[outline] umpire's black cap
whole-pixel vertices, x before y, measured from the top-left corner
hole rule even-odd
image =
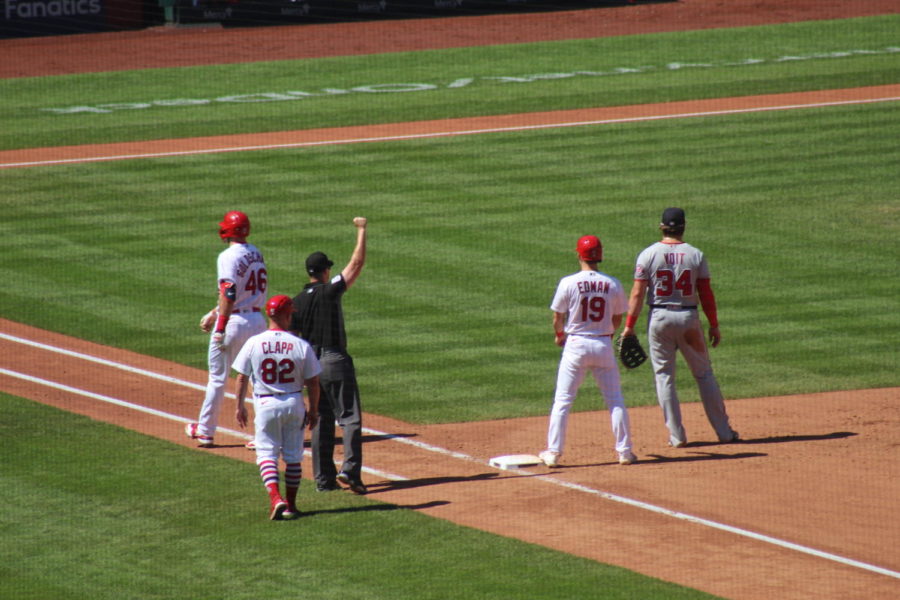
[[[306,270],[310,275],[314,275],[320,273],[333,266],[334,263],[328,259],[327,255],[322,252],[317,251],[309,255],[306,260]]]
[[[685,213],[683,209],[674,207],[665,209],[662,215],[661,222],[662,225],[670,227],[674,227],[683,226],[685,223]]]

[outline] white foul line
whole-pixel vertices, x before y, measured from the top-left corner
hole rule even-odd
[[[900,573],[891,570],[758,533],[625,497],[540,474],[535,480],[559,486],[658,514],[737,535],[860,569],[899,579]],[[28,381],[178,422],[187,423],[188,419],[147,407],[9,370],[0,368],[0,374]],[[96,362],[139,374],[190,387],[194,384],[126,365],[0,333],[0,337],[13,341],[68,355],[73,357]],[[463,453],[453,451],[429,444],[380,431],[364,428],[364,432],[457,459],[490,466],[487,462]],[[409,480],[407,478],[364,467],[365,471],[389,480]],[[217,430],[244,439],[252,439],[249,434],[223,428]],[[524,475],[537,475],[521,468],[518,472]]]
[[[151,408],[104,395],[91,392],[66,385],[10,370],[0,367],[0,375],[5,375],[62,391],[107,403],[181,423],[192,422],[189,419]],[[247,433],[223,427],[218,427],[216,433],[224,433],[240,439],[250,440],[254,437]],[[369,468],[363,467],[363,470],[377,476],[387,479],[404,481],[409,479],[404,477]],[[93,359],[94,357],[65,352],[80,358]],[[141,369],[133,369],[134,373],[142,371]],[[310,452],[305,450],[304,455],[310,455]]]
[[[192,150],[188,151],[173,151],[88,157],[11,163],[0,163],[0,169],[9,168],[112,161],[134,159],[142,159],[265,150],[297,148],[358,143],[400,141],[407,140],[522,131],[554,128],[573,127],[652,121],[658,120],[715,116],[807,108],[817,108],[894,101],[900,100],[900,96],[883,98],[841,100],[803,104],[790,104],[777,106],[744,108],[683,113],[667,115],[656,115],[571,122],[563,122],[490,128],[359,138],[343,140],[339,139],[289,143],[241,146]]]

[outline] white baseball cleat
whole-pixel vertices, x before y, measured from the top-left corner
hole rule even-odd
[[[198,434],[199,423],[187,423],[185,426],[185,433],[189,438],[197,440],[200,447],[209,448],[214,446],[213,437],[204,435]]]
[[[630,452],[620,453],[619,456],[618,461],[620,465],[629,465],[634,464],[638,460],[636,455],[632,452],[628,451]]]
[[[560,453],[550,450],[544,450],[538,454],[538,456],[544,464],[548,467],[554,468],[559,466]]]

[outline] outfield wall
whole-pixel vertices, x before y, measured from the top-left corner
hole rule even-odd
[[[209,23],[230,27],[287,24],[320,23],[361,20],[418,18],[444,16],[471,15],[523,11],[551,11],[630,4],[629,0],[0,0],[3,10],[0,22],[0,38],[44,36],[136,29],[162,25],[187,26]]]

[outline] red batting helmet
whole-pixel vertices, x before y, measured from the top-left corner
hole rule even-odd
[[[250,221],[245,213],[238,211],[231,211],[226,213],[223,219],[219,224],[219,234],[222,239],[233,238],[244,238],[248,236],[250,232]]]
[[[295,309],[291,298],[282,294],[271,297],[266,304],[266,313],[269,317],[273,317],[277,314],[284,313],[290,314]]]
[[[577,245],[577,253],[582,260],[589,262],[601,262],[603,249],[601,241],[597,236],[591,235],[585,235],[580,238]]]

